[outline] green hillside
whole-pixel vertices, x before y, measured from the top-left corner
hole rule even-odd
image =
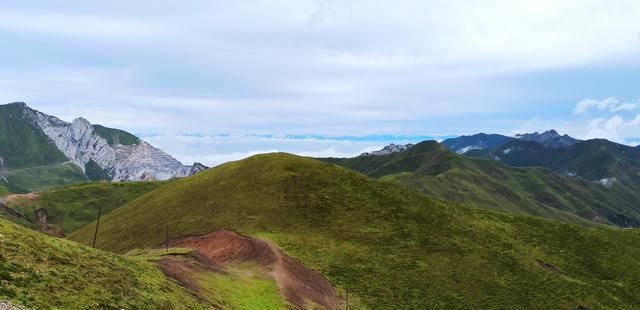
[[[566,178],[542,168],[517,168],[506,166],[493,160],[475,159],[453,154],[434,141],[425,141],[406,151],[383,156],[365,156],[342,159],[323,159],[374,177],[380,177],[384,180],[399,183],[427,194],[440,197],[455,202],[472,204],[490,210],[533,215],[592,226],[594,222],[625,226],[640,226],[640,196],[614,194],[608,188],[581,178]]]
[[[13,104],[0,105],[0,155],[3,163],[0,168],[11,169],[48,165],[60,163],[67,161],[66,158],[41,130],[24,117],[24,111],[27,107],[22,103],[11,103]]]
[[[63,233],[70,233],[92,221],[97,217],[98,208],[102,206],[102,213],[106,214],[117,208],[154,189],[168,182],[130,182],[124,183],[92,182],[72,185],[41,192],[36,195],[34,199],[25,198],[18,198],[7,204],[11,208],[24,215],[30,223],[36,224],[37,220],[33,210],[40,209],[48,210],[48,224],[54,231],[61,227]]]
[[[154,266],[142,260],[127,258],[86,247],[76,243],[47,236],[0,219],[0,300],[9,300],[14,304],[23,305],[35,309],[207,309],[189,293],[177,284],[169,280]]]
[[[88,181],[87,177],[77,165],[66,161],[65,163],[34,167],[8,170],[2,174],[8,182],[7,185],[12,192],[19,193],[25,193],[35,191],[45,190],[54,187]]]
[[[284,154],[266,154],[223,165],[161,187],[106,215],[101,222],[97,245],[101,248],[122,253],[134,249],[161,245],[164,241],[165,225],[169,225],[172,237],[204,234],[223,228],[235,230],[243,234],[271,239],[286,252],[326,276],[336,287],[348,289],[356,305],[352,308],[393,309],[576,309],[581,306],[591,309],[630,309],[640,303],[640,235],[638,231],[607,228],[590,229],[538,218],[495,213],[461,205],[455,205],[427,197],[398,185],[377,180],[325,162]],[[71,234],[70,238],[88,244],[92,241],[94,222]]]
[[[106,140],[107,140],[108,144],[113,146],[117,144],[126,145],[133,145],[139,143],[140,139],[134,135],[122,130],[110,128],[99,125],[93,125],[95,133]]]

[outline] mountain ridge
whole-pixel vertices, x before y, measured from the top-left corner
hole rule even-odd
[[[79,117],[70,122],[64,121],[54,116],[32,109],[25,102],[16,102],[0,106],[3,110],[10,111],[3,113],[7,119],[22,124],[21,131],[29,133],[36,138],[26,139],[20,139],[29,141],[40,137],[37,144],[41,148],[50,148],[49,152],[33,151],[24,151],[20,154],[51,154],[57,160],[48,160],[53,164],[60,164],[67,160],[73,162],[83,173],[95,180],[108,179],[115,182],[126,181],[155,180],[165,180],[178,177],[185,177],[206,167],[199,165],[197,167],[184,165],[163,151],[150,145],[145,141],[125,131],[92,124],[83,117]],[[13,168],[20,168],[13,163],[15,157],[4,158],[10,151],[20,145],[20,140],[10,139],[0,140],[0,171]],[[17,126],[4,128],[8,136],[16,136]],[[27,165],[39,166],[45,162],[31,160]]]

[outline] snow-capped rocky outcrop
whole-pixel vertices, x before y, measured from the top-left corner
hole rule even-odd
[[[386,155],[399,152],[404,151],[408,149],[413,146],[413,144],[399,145],[393,144],[392,142],[392,144],[385,146],[383,149],[375,151],[362,153],[360,156],[379,156]]]
[[[131,145],[109,144],[106,139],[96,134],[94,127],[89,121],[83,118],[78,118],[70,123],[61,120],[57,118],[29,108],[25,106],[25,116],[41,129],[67,158],[85,171],[87,165],[90,161],[94,162],[108,174],[115,181],[165,180],[176,177],[183,177],[188,175],[191,168],[183,165],[177,160],[166,153],[141,140],[136,144]]]

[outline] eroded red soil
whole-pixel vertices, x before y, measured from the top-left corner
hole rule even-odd
[[[257,264],[265,273],[273,278],[277,284],[283,297],[294,307],[298,309],[304,309],[311,303],[326,309],[340,309],[344,307],[344,302],[338,293],[326,279],[316,272],[309,269],[299,262],[283,253],[271,243],[265,240],[244,236],[228,230],[220,230],[203,236],[187,237],[169,242],[171,247],[186,248],[192,249],[202,254],[210,261],[209,267],[222,266],[226,264],[249,262]],[[191,268],[196,267],[184,262],[171,267],[171,263],[162,261],[158,263],[164,271],[181,282],[181,268]],[[188,279],[183,279],[186,286],[196,286]],[[190,273],[186,269],[184,274]]]

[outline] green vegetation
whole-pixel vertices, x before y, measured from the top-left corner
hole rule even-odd
[[[11,194],[11,190],[10,192],[7,186],[2,184],[1,186],[0,184],[0,197],[1,197]]]
[[[201,304],[189,293],[177,284],[165,278],[161,272],[151,264],[139,259],[133,259],[104,252],[83,246],[76,243],[47,236],[0,219],[0,300],[6,300],[36,309],[204,309],[208,308]]]
[[[25,117],[25,112],[26,106],[22,103],[11,103],[13,104],[0,105],[0,159],[0,171],[7,169],[14,169],[55,164],[65,162],[66,158],[41,130]]]
[[[26,198],[18,199],[8,205],[12,208],[25,216],[32,224],[37,222],[33,211],[42,208],[48,211],[48,222],[51,227],[58,227],[62,225],[63,233],[70,233],[92,221],[97,217],[98,208],[102,206],[102,214],[106,214],[144,194],[168,182],[130,182],[124,183],[92,182],[67,186],[39,193],[35,201]]]
[[[225,265],[223,270],[217,271],[201,266],[192,255],[192,250],[181,248],[170,248],[166,253],[164,249],[133,250],[127,253],[128,256],[144,259],[156,263],[162,260],[167,260],[176,265],[189,266],[189,268],[178,268],[183,271],[180,276],[189,280],[192,285],[196,286],[197,296],[222,309],[244,309],[248,310],[259,309],[263,310],[278,309],[287,309],[287,303],[281,296],[277,286],[273,279],[266,276],[259,266],[249,263],[238,263]]]
[[[9,190],[16,193],[23,193],[37,191],[59,186],[88,181],[87,177],[78,166],[69,162],[53,165],[10,170],[4,172],[4,176],[8,182],[7,183]]]
[[[373,179],[332,164],[285,154],[267,154],[219,166],[159,188],[111,212],[102,219],[97,244],[100,248],[122,253],[132,249],[158,246],[163,243],[165,226],[169,223],[173,237],[203,234],[222,228],[232,229],[248,235],[267,236],[286,252],[324,275],[338,288],[348,289],[364,307],[379,309],[497,309],[575,309],[582,306],[592,309],[629,309],[640,304],[640,232],[635,230],[619,230],[611,228],[588,228],[532,217],[495,213],[462,205],[455,205],[427,197],[398,185]],[[92,242],[94,223],[73,232],[70,238],[86,244]]]
[[[117,129],[110,128],[99,125],[93,125],[96,134],[101,137],[107,140],[108,144],[112,146],[117,144],[126,145],[133,145],[139,143],[139,138],[125,131]]]
[[[89,179],[89,180],[96,181],[109,181],[111,180],[111,176],[94,161],[90,160],[86,165],[85,163],[85,173]]]
[[[342,159],[322,159],[383,180],[401,184],[429,195],[440,197],[453,202],[472,204],[489,210],[532,215],[561,220],[584,225],[595,225],[599,223],[623,226],[640,226],[640,197],[636,191],[629,190],[618,192],[580,177],[574,178],[563,177],[543,168],[517,168],[507,166],[493,160],[468,158],[448,151],[435,141],[425,141],[406,151],[383,156],[365,156]]]
[[[280,296],[278,288],[274,281],[262,275],[258,267],[245,266],[227,267],[228,274],[225,275],[209,271],[199,275],[196,280],[203,289],[204,293],[208,296],[207,300],[211,300],[218,301],[217,304],[226,309],[244,309],[248,310],[257,309],[272,310],[283,309],[287,309],[287,304]]]

